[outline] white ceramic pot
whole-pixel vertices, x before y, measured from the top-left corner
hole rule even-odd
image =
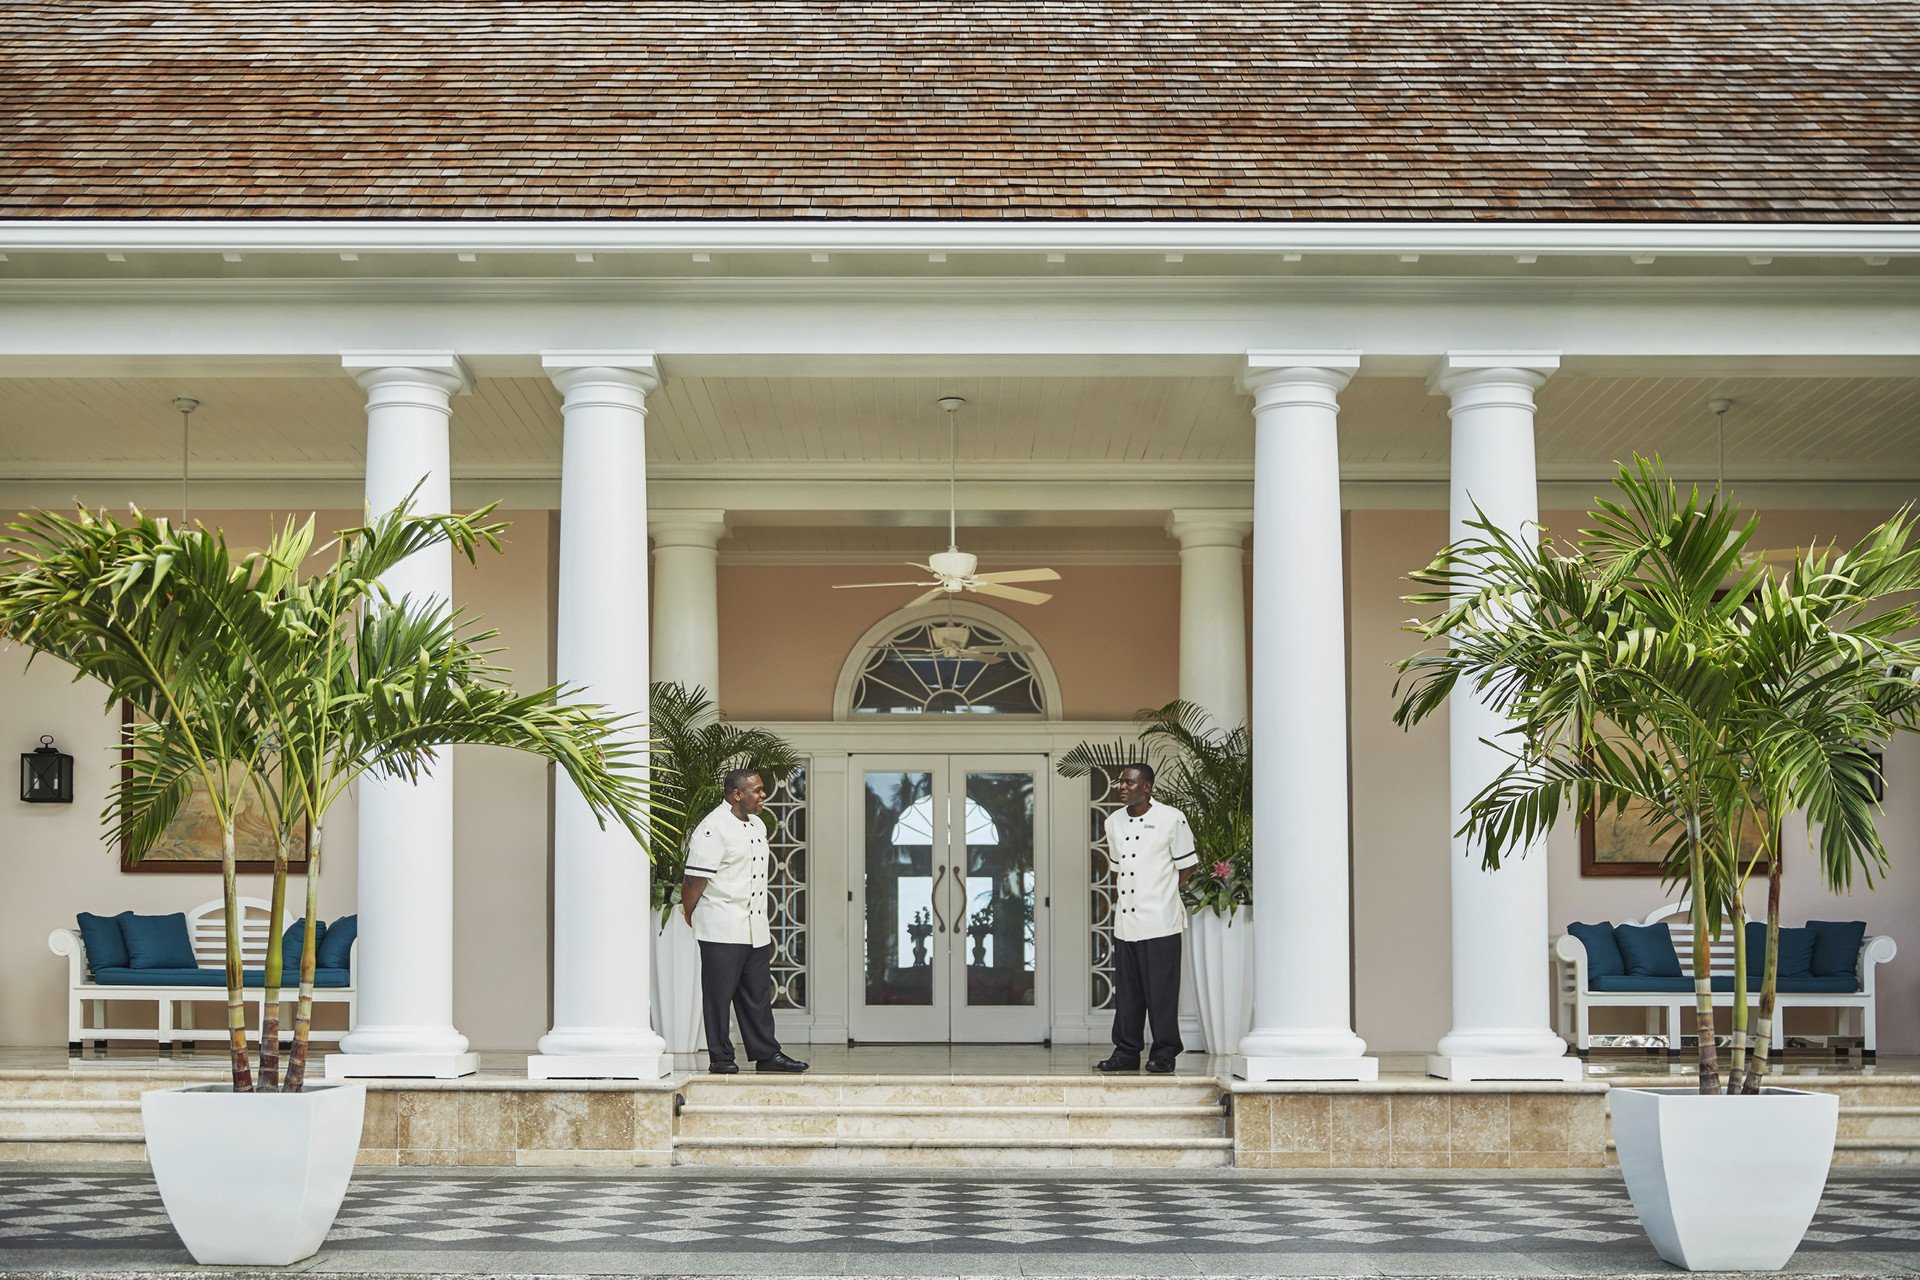
[[[1227,917],[1203,909],[1192,916],[1190,940],[1199,1015],[1205,1048],[1209,1054],[1226,1055],[1236,1053],[1252,1022],[1253,978],[1252,915],[1250,908],[1240,907]]]
[[[1838,1102],[1832,1095],[1772,1087],[1750,1096],[1703,1095],[1691,1088],[1619,1088],[1609,1091],[1613,1130],[1621,1171],[1637,1213],[1658,1253],[1670,1263],[1695,1271],[1775,1271],[1785,1266],[1796,1250],[1818,1206],[1836,1142]]]
[[[703,1051],[706,1047],[700,989],[700,957],[698,943],[683,915],[677,908],[666,925],[655,930],[653,951],[654,1025],[670,1053],[689,1054]]]
[[[143,1093],[140,1103],[148,1158],[168,1215],[180,1239],[197,1262],[210,1265],[285,1266],[309,1257],[320,1248],[336,1217],[353,1172],[361,1140],[365,1100],[363,1083],[313,1084],[300,1093],[234,1094],[228,1085],[195,1086]]]

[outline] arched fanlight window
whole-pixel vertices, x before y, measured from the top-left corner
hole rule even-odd
[[[899,620],[867,638],[849,666],[845,706],[849,716],[939,714],[1047,717],[1051,675],[1030,639],[969,609],[966,613],[939,611]]]

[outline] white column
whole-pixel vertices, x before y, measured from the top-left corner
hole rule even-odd
[[[1230,730],[1246,723],[1248,712],[1246,604],[1243,545],[1254,524],[1251,511],[1176,510],[1170,513],[1167,529],[1179,542],[1181,567],[1178,686],[1180,699],[1205,707],[1219,727]]]
[[[717,580],[717,543],[727,532],[726,513],[718,510],[677,510],[654,514],[651,524],[654,548],[653,654],[653,680],[704,689],[716,706],[720,706]]]
[[[634,736],[643,735],[648,703],[649,661],[645,399],[658,382],[651,352],[567,352],[543,354],[543,365],[562,392],[564,420],[556,655],[557,679],[582,690],[581,697],[635,717]],[[553,1026],[527,1064],[530,1078],[659,1078],[671,1065],[662,1039],[650,1026],[651,983],[649,865],[634,838],[616,822],[602,828],[563,774],[556,786],[554,842]]]
[[[430,773],[414,783],[365,776],[358,784],[358,1003],[356,1025],[327,1060],[328,1077],[452,1077],[476,1072],[477,1059],[453,1024],[453,761],[444,752]],[[368,435],[365,496],[371,513],[382,514],[410,500],[419,514],[450,511],[450,397],[469,388],[470,380],[460,358],[448,352],[348,352],[341,361],[367,391]],[[452,551],[442,545],[416,554],[387,572],[382,581],[395,596],[452,601]]]
[[[1453,1080],[1579,1080],[1582,1067],[1551,1027],[1549,968],[1548,871],[1543,843],[1507,857],[1497,873],[1481,870],[1482,851],[1455,833],[1450,844],[1453,1027],[1428,1059],[1428,1073]],[[1431,390],[1451,397],[1450,541],[1466,536],[1477,505],[1492,523],[1519,537],[1538,524],[1538,503],[1534,440],[1535,393],[1560,362],[1554,353],[1449,353],[1432,379]],[[1451,829],[1456,830],[1469,803],[1504,766],[1507,757],[1484,740],[1495,739],[1509,724],[1462,684],[1449,701]]]
[[[1338,395],[1359,365],[1357,352],[1251,352],[1244,384],[1255,399],[1252,733],[1254,754],[1254,1020],[1232,1070],[1248,1080],[1372,1080],[1379,1066],[1352,1029],[1344,593],[1337,429]]]

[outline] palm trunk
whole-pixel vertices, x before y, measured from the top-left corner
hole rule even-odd
[[[296,1093],[303,1091],[307,1061],[313,1003],[318,884],[321,862],[322,821],[310,817],[306,882],[306,912],[299,978],[299,994],[296,1008],[292,1042],[284,1091]]]
[[[1769,864],[1766,952],[1753,1058],[1741,1090],[1747,1094],[1757,1094],[1767,1073],[1776,1005],[1780,919],[1780,903],[1783,862],[1776,847]]]
[[[1733,935],[1734,962],[1733,985],[1733,1002],[1731,1012],[1732,1042],[1732,1061],[1726,1085],[1728,1094],[1740,1093],[1746,1079],[1748,1052],[1747,1030],[1748,1026],[1746,950],[1744,901],[1745,883],[1743,875],[1736,875],[1727,916]],[[1740,870],[1736,856],[1736,871]]]
[[[267,953],[264,962],[263,987],[263,1008],[259,1057],[259,1088],[263,1091],[276,1090],[279,1083],[279,1055],[280,989],[282,984],[284,963],[281,939],[283,929],[289,858],[288,853],[289,833],[283,828],[279,834],[273,868]]]
[[[1698,1087],[1701,1094],[1718,1093],[1720,1082],[1710,977],[1712,939],[1708,929],[1708,914],[1703,895],[1706,887],[1704,851],[1701,841],[1698,816],[1690,813],[1688,819],[1689,857],[1694,931],[1693,960],[1698,1038]]]
[[[245,1024],[244,981],[240,939],[241,923],[238,899],[234,820],[229,813],[222,826],[222,863],[228,1025],[233,1092],[253,1092]]]

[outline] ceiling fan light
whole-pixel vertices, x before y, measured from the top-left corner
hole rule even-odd
[[[977,568],[977,556],[951,548],[933,555],[929,559],[929,567],[942,578],[955,579],[971,578]]]

